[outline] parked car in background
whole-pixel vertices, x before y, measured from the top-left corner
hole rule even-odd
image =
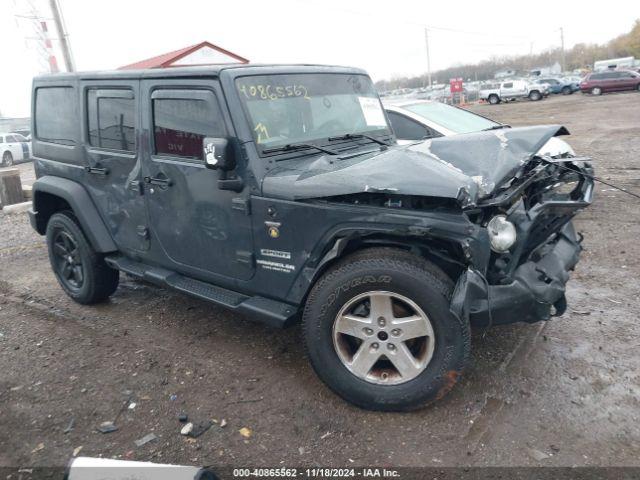
[[[640,90],[640,74],[630,70],[617,70],[613,71],[594,72],[586,75],[579,85],[580,89],[583,93],[590,93],[594,95],[600,95],[603,93],[628,90]]]
[[[547,85],[550,93],[557,94],[561,94],[566,95],[571,94],[579,90],[580,88],[577,82],[569,81],[563,78],[544,77],[536,79],[533,83],[543,85]]]
[[[491,104],[497,104],[503,101],[510,101],[518,99],[527,98],[532,101],[539,101],[549,94],[548,87],[543,84],[532,84],[524,80],[508,80],[502,82],[497,85],[487,86],[480,90],[480,99],[488,101]]]
[[[575,75],[571,75],[567,76],[564,76],[563,79],[567,82],[571,83],[575,83],[578,87],[579,89],[579,85],[582,80],[583,77]]]
[[[22,135],[24,137],[29,141],[31,141],[31,131],[27,129],[22,129],[18,130],[14,130],[13,132],[10,133]]]
[[[383,102],[386,112],[399,144],[407,144],[426,139],[493,130],[500,130],[509,126],[460,108],[437,102],[427,101],[406,101],[391,103]],[[563,156],[575,156],[574,152],[569,144],[557,137],[551,137],[536,154],[554,157]]]
[[[29,160],[31,156],[31,150],[30,143],[23,135],[16,133],[5,133],[0,135],[0,166],[4,167],[13,165],[16,162]]]

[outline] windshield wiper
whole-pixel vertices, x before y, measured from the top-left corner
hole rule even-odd
[[[347,140],[365,138],[370,140],[383,146],[391,146],[391,144],[387,142],[366,134],[348,134],[350,133],[344,135],[331,137],[328,138],[329,141],[343,140]]]
[[[271,153],[283,152],[300,150],[307,149],[315,149],[321,152],[331,155],[338,155],[338,153],[332,150],[315,145],[307,143],[293,143],[278,147],[270,148],[262,150],[262,153],[268,154]]]
[[[495,125],[481,130],[484,131],[488,131],[501,129],[506,128],[511,128],[511,126],[506,124],[501,124],[499,125]]]

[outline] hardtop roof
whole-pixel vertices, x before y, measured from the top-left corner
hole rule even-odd
[[[34,82],[47,82],[65,80],[74,80],[135,79],[163,78],[206,77],[217,76],[223,71],[236,71],[240,74],[254,75],[265,74],[327,73],[366,74],[364,70],[358,68],[341,66],[308,64],[225,64],[219,65],[172,67],[155,69],[127,70],[117,70],[61,73],[38,76],[34,78]]]

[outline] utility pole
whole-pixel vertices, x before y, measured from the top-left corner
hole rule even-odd
[[[58,0],[49,0],[50,6],[60,42],[66,69],[69,73],[75,71],[75,68],[72,55],[67,31],[66,30],[62,14]]]
[[[425,27],[425,37],[426,45],[427,67],[427,71],[428,77],[429,89],[431,89],[432,85],[431,69],[430,64],[430,54],[429,45],[428,28]]]
[[[564,38],[563,27],[560,27],[561,50],[561,64],[562,72],[565,72],[566,68],[565,59],[565,51]]]

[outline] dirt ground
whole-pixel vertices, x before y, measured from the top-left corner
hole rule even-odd
[[[44,240],[30,229],[26,215],[0,215],[0,465],[65,465],[79,446],[83,455],[172,463],[235,466],[452,466],[456,465],[493,466],[640,466],[640,307],[637,300],[640,295],[640,201],[599,184],[595,204],[577,218],[577,227],[584,234],[586,250],[568,288],[569,309],[563,317],[533,325],[513,325],[473,333],[473,362],[461,382],[447,398],[423,410],[405,414],[375,413],[359,410],[333,395],[315,376],[304,357],[299,328],[275,331],[210,304],[122,277],[122,284],[110,303],[95,307],[78,306],[63,294],[49,268]],[[640,93],[591,97],[578,94],[535,102],[474,106],[472,110],[515,126],[548,123],[565,124],[573,135],[567,139],[578,153],[593,157],[599,176],[640,192]],[[180,435],[178,416],[183,411],[196,421],[215,419],[213,427],[194,441]],[[114,420],[119,430],[106,434],[96,432],[101,422]],[[158,438],[140,447],[133,443],[151,432]],[[247,439],[238,431],[245,427],[252,432]]]

